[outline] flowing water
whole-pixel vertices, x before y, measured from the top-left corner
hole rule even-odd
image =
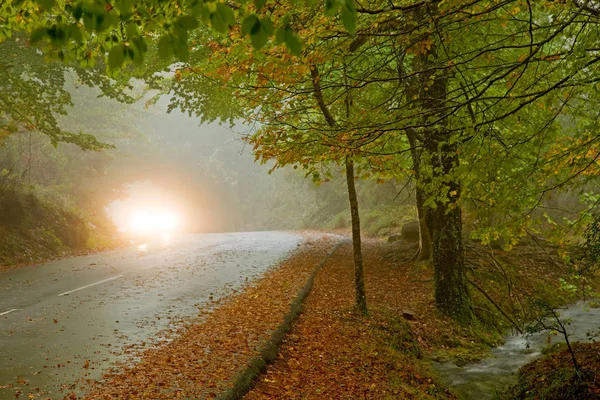
[[[515,381],[518,369],[542,355],[542,350],[548,346],[556,343],[565,342],[561,334],[555,335],[547,330],[528,337],[521,335],[506,335],[504,345],[494,348],[491,352],[491,356],[477,363],[459,367],[450,362],[433,364],[435,368],[446,383],[464,399],[477,400],[493,399],[496,392],[506,388]],[[561,319],[570,320],[571,324],[567,328],[570,342],[589,341],[588,332],[597,331],[600,327],[600,308],[591,308],[588,302],[581,301],[560,312]]]

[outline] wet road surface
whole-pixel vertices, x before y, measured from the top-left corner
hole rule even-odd
[[[246,281],[256,278],[283,259],[303,241],[302,236],[283,232],[249,232],[242,233],[187,235],[170,240],[163,238],[154,243],[6,271],[0,273],[0,399],[14,399],[16,389],[23,392],[20,398],[26,398],[29,393],[46,393],[42,398],[60,398],[74,388],[74,384],[83,379],[100,377],[102,371],[117,361],[123,360],[123,349],[144,347],[157,340],[157,333],[184,323],[186,317],[196,316],[199,308],[207,308],[215,301],[241,287]]]

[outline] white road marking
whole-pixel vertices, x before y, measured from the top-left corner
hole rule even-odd
[[[15,311],[17,311],[21,309],[13,309],[6,311],[2,313],[0,313],[0,317],[1,316],[14,312]]]
[[[84,289],[100,284],[119,278],[125,276],[123,275],[119,275],[100,281],[72,290],[57,295],[60,296],[68,295],[74,292]]]

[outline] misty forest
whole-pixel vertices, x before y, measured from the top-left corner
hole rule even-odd
[[[0,399],[557,399],[600,399],[600,0],[0,0]]]

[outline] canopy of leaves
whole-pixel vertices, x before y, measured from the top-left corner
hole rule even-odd
[[[39,41],[47,57],[68,62],[76,60],[88,67],[104,59],[109,75],[114,76],[129,62],[141,65],[143,58],[181,61],[169,70],[175,74],[173,105],[206,119],[243,117],[256,125],[256,132],[250,138],[260,159],[277,159],[277,166],[292,164],[306,169],[318,179],[328,176],[327,166],[350,156],[361,160],[364,170],[386,177],[410,172],[409,150],[426,148],[432,132],[443,130],[445,135],[434,154],[424,153],[420,184],[429,196],[430,206],[460,196],[460,204],[471,204],[480,216],[500,208],[506,217],[494,220],[494,231],[486,230],[489,220],[481,219],[481,239],[524,235],[530,223],[527,217],[549,191],[583,184],[597,175],[598,137],[594,129],[597,120],[599,13],[595,1],[533,2],[527,0],[409,1],[398,5],[378,0],[357,4],[349,0],[319,3],[254,1],[228,2],[101,1],[71,2],[49,0],[37,2],[3,2],[0,14],[6,18],[0,41],[19,31],[28,31],[33,42]],[[430,161],[450,147],[459,154],[460,163],[441,175]],[[465,189],[458,194],[447,182],[460,182]],[[414,147],[405,136],[412,131],[417,139]],[[166,63],[158,61],[155,71],[163,71]],[[233,94],[235,105],[230,108],[227,103]],[[147,77],[153,68],[144,67]]]

